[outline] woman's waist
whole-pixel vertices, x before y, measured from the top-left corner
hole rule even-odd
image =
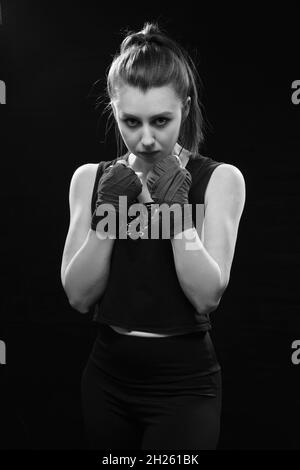
[[[162,338],[166,337],[181,336],[196,332],[206,331],[211,329],[210,319],[208,314],[199,314],[195,311],[193,306],[187,305],[188,309],[186,308],[174,309],[167,312],[158,305],[156,308],[150,309],[148,303],[143,301],[143,311],[141,314],[141,308],[136,307],[134,303],[131,302],[121,308],[114,308],[106,303],[97,304],[94,313],[93,320],[99,323],[108,325],[114,332],[128,336],[155,337]]]
[[[152,338],[155,343],[155,347],[150,338],[146,340],[133,336],[129,339],[127,334],[117,334],[110,324],[101,324],[91,353],[91,359],[98,368],[117,378],[125,377],[126,380],[141,382],[148,381],[151,385],[154,381],[161,382],[171,382],[184,379],[201,377],[217,372],[220,368],[210,336],[208,331],[204,332],[194,332],[190,334],[182,334],[174,337]]]
[[[189,332],[191,331],[176,333],[162,334],[152,333],[144,331],[136,330],[130,330],[123,328],[111,325],[107,325],[111,328],[118,333],[125,335],[131,336],[148,337],[168,337],[191,333]]]

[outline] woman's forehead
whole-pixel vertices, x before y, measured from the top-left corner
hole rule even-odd
[[[155,87],[150,88],[146,91],[142,91],[137,87],[127,85],[119,89],[115,101],[116,105],[125,113],[130,114],[138,113],[139,107],[148,107],[150,115],[153,112],[157,114],[161,113],[170,112],[171,113],[175,111],[180,101],[175,94],[173,89],[171,86]],[[152,111],[150,109],[151,106]]]
[[[133,95],[137,98],[146,98],[150,96],[154,98],[157,97],[163,97],[171,99],[175,99],[176,95],[174,89],[174,87],[170,84],[157,87],[150,87],[144,91],[140,87],[127,84],[125,83],[115,87],[116,93],[120,96],[124,97]]]

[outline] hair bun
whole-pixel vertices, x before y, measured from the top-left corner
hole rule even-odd
[[[151,45],[155,45],[159,46],[163,45],[161,40],[157,34],[139,32],[131,36],[130,41],[128,41],[127,46],[127,47],[136,45],[141,47]]]
[[[121,47],[121,52],[133,46],[140,46],[142,47],[146,45],[155,45],[160,46],[164,45],[163,33],[160,29],[157,23],[146,22],[141,30],[137,32],[127,31],[129,33],[123,41]]]

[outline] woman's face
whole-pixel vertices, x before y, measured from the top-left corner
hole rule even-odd
[[[176,95],[172,86],[155,87],[150,89],[144,93],[136,87],[123,84],[118,90],[116,98],[112,102],[113,111],[122,137],[129,151],[146,163],[152,163],[168,155],[172,154],[178,138],[183,111],[189,109],[190,97],[184,109],[181,102]],[[141,152],[155,152],[159,153],[146,155]]]

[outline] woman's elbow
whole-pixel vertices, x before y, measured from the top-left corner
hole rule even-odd
[[[77,301],[78,302],[70,300],[69,301],[71,307],[80,313],[84,314],[88,313],[90,309],[85,305]]]
[[[200,314],[209,314],[215,310],[216,310],[219,304],[219,301],[217,304],[213,304],[207,305],[206,303],[205,307],[202,303],[199,307],[199,305],[196,306],[197,313]]]
[[[224,281],[215,294],[210,300],[205,307],[207,311],[206,313],[210,313],[218,308],[219,305],[221,301],[222,297],[224,293],[227,288],[229,282],[229,278],[228,280]]]
[[[218,307],[221,301],[222,296],[224,292],[224,289],[221,293],[213,299],[211,299],[205,303],[202,302],[197,304],[196,307],[198,313],[201,314],[208,314],[216,310]]]
[[[66,277],[65,275],[62,279],[62,285],[66,295],[69,303],[72,308],[80,312],[81,313],[86,313],[90,310],[85,306],[84,307],[82,300],[75,297],[74,294],[74,288],[73,291],[66,281]]]

